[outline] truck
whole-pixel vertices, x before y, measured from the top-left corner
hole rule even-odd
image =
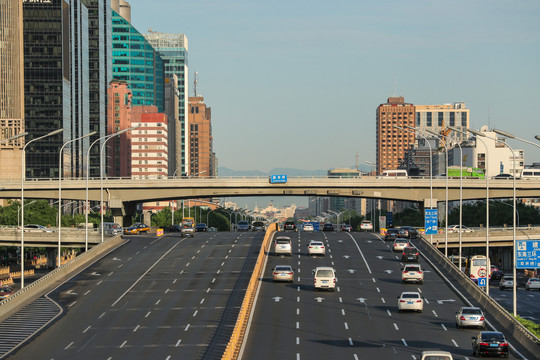
[[[464,178],[477,178],[484,179],[484,170],[480,168],[466,167],[461,168],[459,167],[449,167],[448,170],[448,177],[451,178],[460,178],[460,176]]]
[[[182,219],[180,226],[181,226],[181,237],[193,237],[195,232],[194,223],[195,223],[195,219],[190,217],[187,217]]]

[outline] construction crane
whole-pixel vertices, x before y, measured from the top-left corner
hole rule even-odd
[[[447,135],[451,132],[451,129],[446,128],[446,126],[444,121],[443,119],[442,125],[442,129],[441,127],[440,133],[442,136],[442,140],[443,146],[446,146],[446,139]]]

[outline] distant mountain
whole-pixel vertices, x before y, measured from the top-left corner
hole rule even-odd
[[[327,176],[327,170],[308,170],[292,168],[274,168],[268,172],[264,172],[259,170],[235,170],[225,167],[218,167],[218,176],[263,176],[278,175],[282,174],[290,176],[288,177],[299,176],[305,177],[308,176]],[[360,171],[364,172],[368,172],[371,170],[367,167],[360,165]]]

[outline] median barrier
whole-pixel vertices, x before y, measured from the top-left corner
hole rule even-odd
[[[518,343],[533,354],[538,354],[540,351],[540,339],[533,334],[518,321],[504,308],[489,296],[454,264],[448,259],[435,247],[422,237],[420,237],[421,243],[416,245],[420,250],[430,255],[430,259],[437,263],[432,265],[439,274],[445,278],[438,268],[442,268],[452,275],[457,281],[467,292],[471,296],[477,301],[479,305],[497,321],[504,329],[509,331]],[[447,279],[451,287],[460,295],[462,294],[455,288],[451,282]],[[426,261],[431,262],[427,257],[423,254]],[[464,298],[467,303],[468,299]]]
[[[33,301],[61,284],[83,269],[89,266],[100,259],[108,253],[127,242],[119,236],[115,236],[102,243],[100,243],[67,263],[43,276],[39,279],[31,283],[0,302],[0,321],[4,320],[14,313]]]
[[[237,360],[240,353],[246,333],[249,320],[252,314],[254,302],[256,295],[260,279],[261,279],[267,248],[274,232],[278,230],[277,223],[273,223],[267,228],[265,235],[258,257],[243,300],[235,326],[221,360]]]

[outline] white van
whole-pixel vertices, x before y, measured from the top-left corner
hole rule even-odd
[[[408,176],[407,170],[401,170],[397,169],[399,170],[386,170],[381,173],[377,178],[407,178]]]
[[[280,255],[282,254],[292,256],[292,242],[290,238],[290,237],[283,236],[279,236],[275,238],[274,243],[274,254],[276,255]]]
[[[118,223],[114,223],[106,222],[104,223],[103,224],[103,233],[106,235],[113,235],[111,236],[123,234],[122,233],[122,225],[121,227]],[[98,230],[101,234],[101,226],[99,226],[99,230]]]
[[[320,289],[327,289],[333,291],[335,290],[336,281],[336,277],[335,270],[331,267],[318,267],[313,270],[314,276],[314,290],[316,291]]]

